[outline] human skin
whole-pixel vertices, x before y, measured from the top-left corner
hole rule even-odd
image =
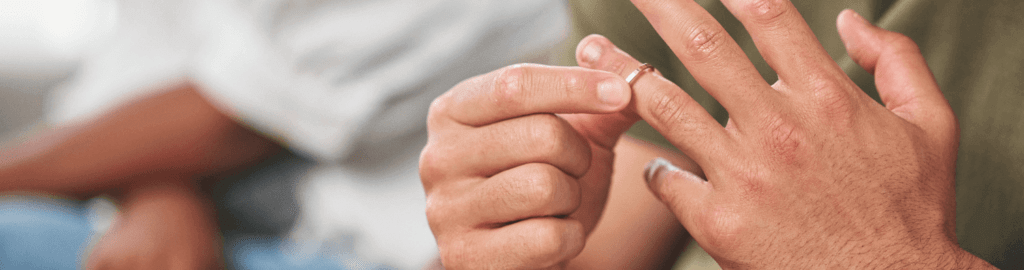
[[[87,261],[86,269],[221,269],[219,238],[212,205],[200,186],[210,184],[233,171],[250,166],[278,151],[280,147],[271,141],[240,125],[207,102],[190,84],[176,86],[155,95],[135,100],[105,115],[78,125],[53,129],[30,140],[0,152],[0,191],[31,192],[80,199],[107,194],[116,200],[120,209],[115,225],[97,244]]]
[[[605,75],[566,69],[536,67],[530,72],[504,70],[466,81],[435,101],[429,120],[431,138],[421,160],[421,175],[428,193],[428,219],[438,240],[442,261],[449,269],[518,269],[563,268],[592,230],[579,214],[596,212],[608,190],[584,188],[608,182],[607,138],[619,136],[631,118],[641,116],[702,168],[699,172],[686,164],[652,163],[645,175],[651,191],[666,204],[697,241],[725,268],[991,268],[987,263],[960,249],[956,244],[953,172],[959,136],[955,119],[914,43],[904,36],[874,27],[850,11],[842,13],[837,24],[852,59],[874,75],[884,106],[876,103],[852,83],[821,47],[789,1],[723,1],[750,32],[762,55],[780,76],[772,86],[762,80],[745,55],[712,17],[693,1],[633,1],[637,5],[703,87],[725,106],[732,117],[724,128],[681,89],[653,73],[644,75],[634,84],[630,105],[593,109],[599,87],[589,85]],[[623,75],[639,64],[599,36],[584,39],[578,54],[580,65]],[[574,164],[569,160],[591,160],[590,167]],[[604,48],[596,54],[587,54],[592,44]],[[532,173],[526,168],[545,168],[547,173]],[[484,114],[487,121],[464,121]],[[491,164],[464,161],[487,158]]]
[[[763,81],[738,46],[706,11],[692,1],[634,1],[695,78],[730,112],[730,119],[724,129],[690,99],[674,98],[646,120],[703,169],[705,179],[662,162],[653,162],[647,174],[650,189],[669,206],[698,243],[725,268],[787,269],[798,268],[957,268],[992,267],[958,247],[955,234],[954,168],[959,138],[957,122],[914,42],[900,34],[876,28],[851,10],[843,12],[836,23],[852,59],[874,75],[884,107],[871,99],[849,79],[823,49],[790,1],[722,1],[744,25],[768,64],[779,73],[779,80],[770,86]]]
[[[629,87],[618,75],[606,72],[575,67],[554,67],[526,64],[512,66],[464,81],[432,102],[427,122],[429,133],[428,142],[420,158],[420,174],[427,196],[427,217],[440,249],[440,259],[446,269],[546,268],[562,266],[582,251],[586,237],[594,229],[603,209],[608,190],[612,164],[612,150],[619,137],[637,118],[618,113],[630,102]]]

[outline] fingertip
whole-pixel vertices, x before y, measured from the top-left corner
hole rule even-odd
[[[856,63],[870,73],[874,73],[877,60],[880,51],[878,47],[878,33],[874,31],[874,25],[868,21],[858,13],[851,9],[846,9],[841,12],[837,19],[837,29],[849,55]]]
[[[660,157],[651,161],[647,164],[644,172],[644,176],[650,190],[658,197],[664,201],[666,200],[665,193],[666,178],[669,174],[683,171],[666,159]]]
[[[630,101],[632,95],[630,86],[623,79],[616,76],[609,77],[600,81],[597,86],[597,91],[599,99],[604,105],[610,109],[617,111],[626,107]]]
[[[598,34],[591,34],[581,40],[576,49],[576,57],[578,65],[582,67],[592,68],[600,59],[606,50],[604,44],[600,41],[608,39]]]
[[[867,20],[862,17],[859,13],[852,9],[845,9],[841,11],[837,19],[837,23],[840,27],[844,26],[848,26],[852,23],[861,24],[868,24]]]

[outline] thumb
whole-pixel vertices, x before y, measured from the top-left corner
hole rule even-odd
[[[837,19],[837,27],[849,54],[852,59],[875,77],[875,82],[882,101],[888,109],[902,118],[920,126],[939,124],[948,125],[955,121],[951,111],[922,55],[913,40],[901,34],[876,27],[852,10],[844,10]]]
[[[701,233],[694,223],[701,211],[712,188],[708,181],[693,173],[679,168],[664,158],[657,158],[648,163],[644,173],[649,188],[655,196],[664,202],[686,229],[696,236]]]

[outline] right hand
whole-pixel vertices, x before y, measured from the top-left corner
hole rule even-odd
[[[558,67],[524,64],[508,67],[464,81],[434,101],[428,117],[429,141],[420,158],[420,174],[427,196],[427,218],[438,243],[442,262],[447,269],[513,269],[562,268],[565,262],[579,254],[601,215],[607,196],[613,158],[612,150],[620,135],[639,118],[623,110],[631,100],[630,88],[619,74],[576,67]]]

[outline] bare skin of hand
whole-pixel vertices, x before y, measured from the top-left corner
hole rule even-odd
[[[726,7],[743,23],[767,62],[779,75],[779,80],[770,86],[760,76],[738,45],[700,5],[688,0],[633,0],[699,83],[729,111],[731,119],[723,128],[689,96],[675,86],[635,85],[636,112],[702,168],[704,177],[656,159],[647,170],[648,187],[670,208],[695,239],[725,269],[830,269],[834,268],[933,269],[992,267],[958,247],[955,234],[954,168],[959,138],[957,122],[914,42],[904,36],[875,27],[850,10],[839,16],[838,27],[851,57],[874,76],[884,106],[872,100],[850,80],[824,50],[793,5],[787,0],[722,0]],[[643,90],[647,87],[671,87],[673,91]]]
[[[575,67],[553,67],[526,64],[512,66],[466,80],[434,101],[428,118],[429,140],[421,156],[420,173],[427,195],[427,217],[438,243],[442,262],[447,269],[527,269],[562,268],[568,260],[579,254],[601,215],[607,197],[613,159],[612,150],[621,134],[639,118],[619,112],[629,104],[630,94],[629,87],[620,76],[607,72]]]
[[[204,198],[190,179],[177,177],[166,177],[131,189],[119,197],[122,210],[113,227],[97,244],[87,261],[86,269],[99,270],[145,269],[187,270],[200,269],[222,269],[220,244],[218,232],[211,203]]]

